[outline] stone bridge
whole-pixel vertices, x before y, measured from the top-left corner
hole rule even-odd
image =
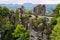
[[[46,22],[47,21],[51,22],[49,21],[54,17],[43,16],[39,16],[38,14],[38,18],[42,18],[40,19],[46,18]],[[34,17],[36,16],[32,15],[31,14],[32,18],[36,18]]]

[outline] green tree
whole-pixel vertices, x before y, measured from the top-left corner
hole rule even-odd
[[[2,13],[2,6],[0,6],[0,16]]]
[[[56,18],[60,16],[60,11],[59,13],[60,9],[60,4],[58,4],[55,9],[56,13],[55,11],[55,16]]]
[[[57,23],[55,27],[53,28],[52,33],[50,36],[50,39],[53,40],[60,40],[60,17],[57,18]]]
[[[12,10],[11,8],[9,12],[11,13],[14,12],[13,8]]]
[[[17,9],[15,12],[15,19],[17,25],[19,22],[19,11]]]
[[[56,18],[52,18],[50,22],[52,25],[56,25],[57,23],[57,22]]]
[[[11,33],[12,33],[13,30],[12,29],[13,29],[13,25],[10,23],[10,21],[6,20],[6,17],[3,22],[5,23],[1,26],[1,29],[2,29],[3,33],[2,34],[3,36],[2,38],[3,38],[3,40],[9,40],[12,39]],[[5,22],[4,22],[5,21]]]
[[[7,7],[3,6],[2,9],[2,14],[1,12],[2,16],[4,16],[8,15],[9,11],[9,9]]]
[[[58,4],[55,9],[57,12],[58,14],[60,9],[60,4]]]
[[[24,13],[28,14],[32,14],[32,10],[28,10]]]
[[[18,24],[16,28],[12,34],[14,38],[23,40],[21,39],[22,37],[23,39],[24,40],[29,39],[29,32],[26,32],[26,29],[23,25],[19,24]]]
[[[6,24],[6,30],[7,30],[11,29],[13,25],[9,22],[11,21],[7,21]]]

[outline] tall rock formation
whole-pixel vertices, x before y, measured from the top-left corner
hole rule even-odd
[[[24,6],[21,6],[21,8],[18,8],[19,12],[19,20],[21,24],[25,27],[26,27],[26,30],[28,30],[28,20],[29,22],[27,15],[25,14],[25,10]]]
[[[21,8],[18,8],[19,12],[19,18],[20,24],[22,21],[22,15],[23,15],[25,10],[23,5],[22,7],[21,5]]]
[[[37,15],[44,16],[46,12],[46,8],[45,5],[41,5],[39,4],[38,6],[34,7],[33,11],[34,13],[32,14]]]
[[[9,19],[14,25],[15,23],[15,19],[14,12],[10,12]]]

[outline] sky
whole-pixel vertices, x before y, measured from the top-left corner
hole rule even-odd
[[[60,0],[0,0],[0,4],[19,4],[28,3],[39,4],[59,4],[60,2]]]

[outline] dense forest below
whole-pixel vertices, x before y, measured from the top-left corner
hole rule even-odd
[[[0,40],[36,40],[36,39],[33,39],[35,37],[33,36],[34,34],[37,33],[37,35],[35,35],[37,37],[37,40],[60,40],[60,4],[58,4],[53,12],[54,14],[53,18],[49,21],[49,23],[47,22],[45,17],[39,18],[37,14],[36,15],[32,16],[32,13],[33,13],[32,10],[25,10],[25,9],[24,10],[22,5],[22,9],[21,8],[16,9],[16,11],[15,10],[9,9],[8,7],[5,6],[0,6]],[[21,14],[19,14],[20,12]],[[31,33],[32,31],[33,33]],[[34,32],[36,32],[34,33]],[[20,9],[20,10],[19,10]],[[40,10],[39,10],[40,11]],[[34,31],[33,31],[34,30]]]

